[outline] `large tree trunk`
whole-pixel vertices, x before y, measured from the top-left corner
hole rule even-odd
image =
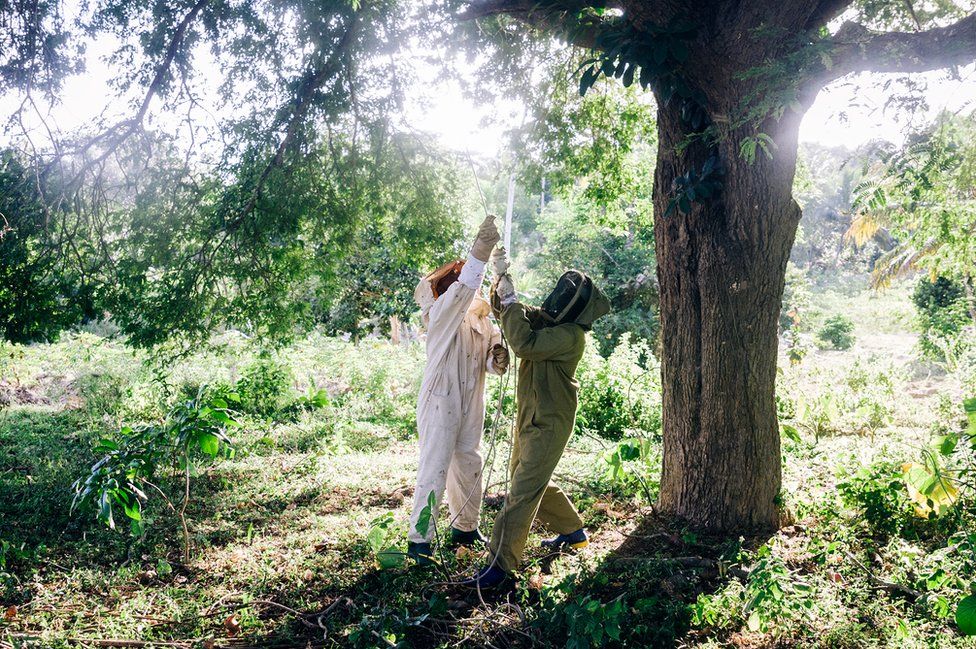
[[[742,138],[756,130],[733,131],[720,139],[717,149],[725,173],[719,198],[693,204],[689,214],[676,209],[665,215],[673,195],[673,179],[701,166],[711,152],[700,144],[682,145],[689,134],[675,102],[659,108],[659,146],[655,185],[655,229],[663,350],[663,467],[659,508],[700,528],[714,532],[772,529],[778,525],[781,481],[780,443],[774,396],[777,352],[777,327],[787,263],[801,213],[791,194],[796,158],[799,117],[787,116],[762,128],[777,142],[771,161],[760,151],[751,164],[738,154]]]

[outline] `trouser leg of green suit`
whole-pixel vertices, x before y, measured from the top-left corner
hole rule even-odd
[[[542,431],[533,427],[527,427],[517,433],[512,451],[511,480],[502,510],[496,518],[490,542],[490,548],[498,566],[508,572],[516,570],[520,564],[527,537],[533,520],[537,518],[555,533],[563,534],[572,532],[582,528],[582,520],[566,494],[550,480],[570,435],[560,435]]]

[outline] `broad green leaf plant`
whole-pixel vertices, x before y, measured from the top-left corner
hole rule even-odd
[[[219,397],[209,397],[201,386],[196,396],[173,407],[163,423],[123,428],[115,438],[101,438],[94,447],[95,453],[103,456],[92,466],[88,475],[74,481],[72,511],[79,509],[94,510],[97,518],[112,529],[116,529],[116,514],[121,510],[134,535],[143,535],[148,520],[144,517],[144,506],[149,500],[149,493],[157,493],[180,520],[183,532],[184,560],[189,561],[190,545],[189,532],[185,514],[190,497],[190,479],[200,464],[214,462],[219,456],[230,460],[235,454],[228,432],[240,425],[231,407],[240,401],[234,392]],[[182,475],[180,495],[167,493],[165,479]]]

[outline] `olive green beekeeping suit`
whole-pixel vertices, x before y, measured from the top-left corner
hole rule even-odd
[[[501,326],[511,350],[520,360],[517,395],[517,419],[510,471],[511,479],[503,508],[496,519],[489,547],[498,566],[507,572],[517,570],[533,519],[537,518],[557,534],[570,533],[583,527],[580,516],[564,492],[550,480],[574,427],[579,386],[574,376],[585,347],[585,333],[596,319],[610,312],[609,300],[593,285],[589,301],[572,322],[555,324],[542,310],[516,302],[503,308],[500,314]]]

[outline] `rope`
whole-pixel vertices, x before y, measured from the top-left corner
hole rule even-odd
[[[489,434],[490,438],[489,449],[482,470],[483,481],[482,502],[487,495],[488,490],[492,485],[490,477],[494,469],[494,463],[497,456],[497,447],[499,426],[504,409],[504,399],[507,393],[508,377],[510,373],[514,375],[513,388],[517,393],[518,375],[517,369],[518,365],[517,359],[512,352],[503,331],[502,333],[503,345],[510,355],[511,364],[507,372],[499,377],[499,393]],[[511,475],[509,469],[513,453],[516,416],[512,416],[509,438],[508,463],[505,468],[505,477],[502,483],[505,493],[508,493]],[[472,486],[469,490],[464,502],[450,521],[452,526],[475,492]],[[461,585],[464,580],[459,581],[451,581],[433,582],[427,587]],[[480,582],[476,582],[478,594],[482,604],[486,606],[481,591]],[[497,554],[492,557],[488,568],[494,567],[497,563]],[[504,540],[504,528],[498,541],[500,546]],[[483,552],[488,551],[488,547]]]

